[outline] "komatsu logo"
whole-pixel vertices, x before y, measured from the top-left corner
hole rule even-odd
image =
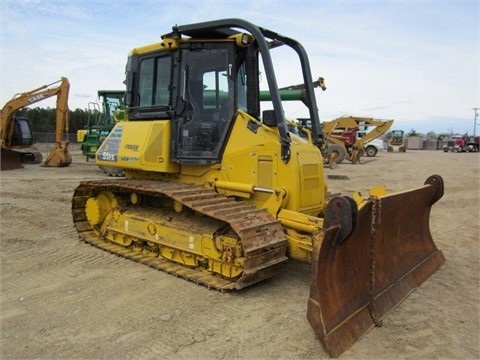
[[[45,98],[46,97],[42,94],[38,94],[38,95],[33,96],[27,100],[30,102],[28,103],[32,103],[37,102]]]
[[[136,152],[138,152],[139,148],[139,145],[133,144],[126,144],[124,147],[125,150],[130,150]]]

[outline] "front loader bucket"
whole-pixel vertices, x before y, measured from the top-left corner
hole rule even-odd
[[[374,198],[358,210],[356,204],[350,198],[336,197],[329,202],[325,215],[324,226],[324,240],[320,245],[315,243],[312,257],[313,277],[308,304],[307,317],[317,337],[331,357],[337,357],[353,345],[358,339],[375,325],[380,326],[382,318],[441,267],[445,260],[443,255],[434,244],[429,227],[430,207],[443,196],[443,180],[439,175],[433,175],[426,180],[425,186],[411,190]]]
[[[50,153],[45,161],[43,166],[48,167],[64,167],[69,166],[72,162],[72,157],[68,150],[68,141],[63,143],[57,143],[54,149]]]
[[[21,158],[19,153],[18,152],[13,150],[2,149],[0,150],[1,154],[1,170],[9,170],[20,169],[24,167],[21,162]]]

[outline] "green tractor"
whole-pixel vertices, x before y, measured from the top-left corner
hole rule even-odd
[[[77,138],[81,143],[81,150],[87,161],[90,159],[95,159],[96,152],[105,138],[106,138],[115,125],[117,120],[122,120],[115,117],[114,115],[125,113],[117,111],[124,109],[124,96],[125,92],[122,90],[98,90],[98,97],[102,105],[102,110],[98,103],[89,103],[89,116],[86,129],[80,130],[77,134]]]

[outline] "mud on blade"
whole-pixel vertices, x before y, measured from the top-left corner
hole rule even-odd
[[[424,186],[410,191],[401,192],[372,199],[358,210],[355,203],[343,197],[336,198],[329,203],[324,225],[325,238],[321,246],[315,246],[313,256],[313,276],[308,306],[307,317],[317,337],[327,352],[334,357],[338,356],[354,344],[358,339],[375,325],[380,326],[382,317],[399,304],[413,291],[441,267],[445,260],[443,254],[434,244],[429,227],[430,207],[443,196],[443,180],[439,175],[433,175],[427,179]],[[349,235],[342,235],[342,229],[349,226],[354,228]]]

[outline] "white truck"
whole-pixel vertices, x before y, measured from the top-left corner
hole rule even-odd
[[[384,149],[384,144],[383,140],[379,139],[374,139],[364,145],[364,152],[367,157],[375,157],[378,151],[383,151]]]

